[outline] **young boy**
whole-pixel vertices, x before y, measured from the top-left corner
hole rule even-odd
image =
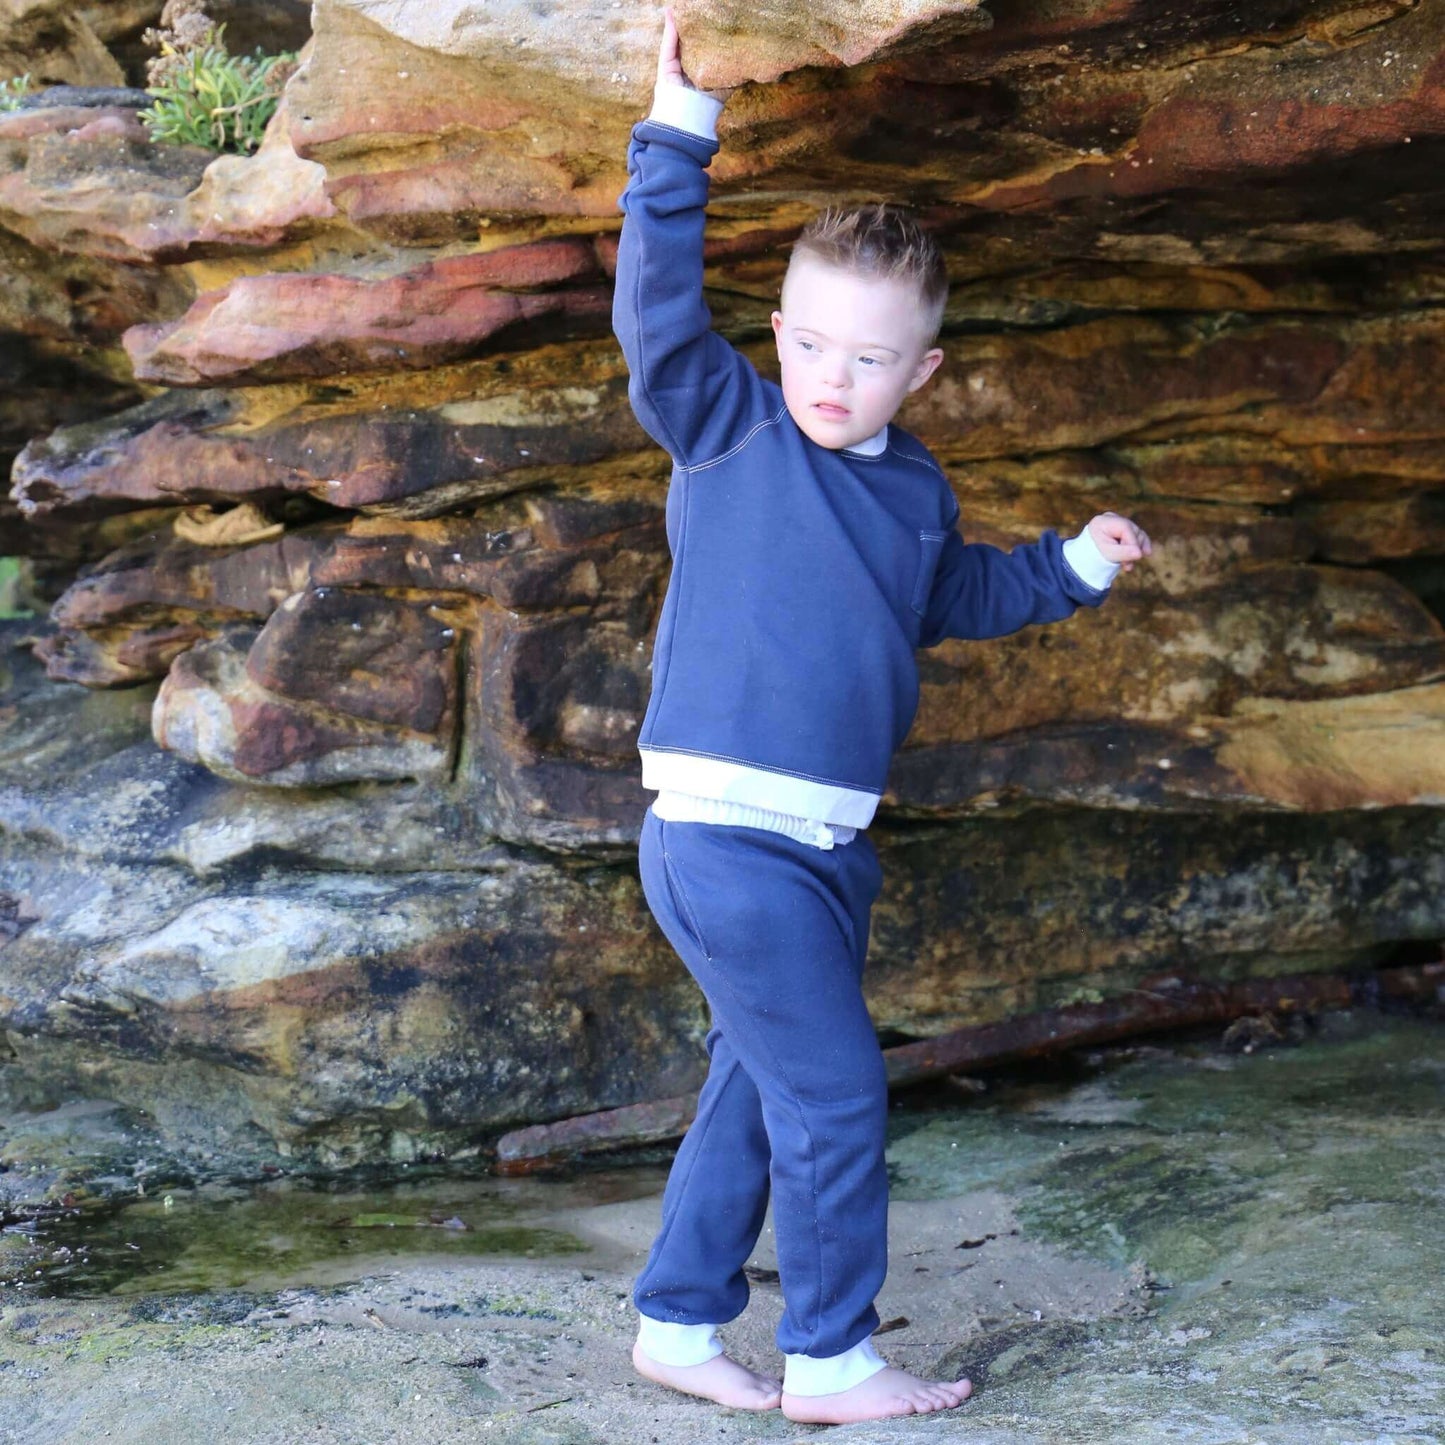
[[[661,1229],[633,1295],[642,1320],[633,1363],[648,1379],[737,1408],[781,1408],[795,1422],[841,1423],[955,1407],[970,1393],[968,1380],[936,1385],[885,1365],[869,1340],[880,1319],[872,1302],[886,1275],[885,1072],[860,987],[871,912],[882,878],[866,829],[917,704],[916,649],[952,637],[995,637],[1102,602],[1115,573],[1150,553],[1150,539],[1128,519],[1106,512],[1067,543],[1052,532],[1010,553],[961,540],[957,504],[937,463],[890,418],[935,371],[946,280],[938,250],[911,220],[882,206],[823,216],[796,243],[773,324],[781,363],[780,390],[712,330],[702,294],[704,213],[719,101],[689,86],[671,13],[664,26],[653,112],[632,135],[614,314],[638,419],[675,460],[665,515],[673,567],[656,637],[652,696],[640,734],[644,786],[657,792],[640,837],[640,871],[649,906],[710,1004],[709,1074],[665,1191]],[[783,1381],[754,1373],[723,1354],[714,1327],[739,1315],[749,1298],[743,1270],[761,1229],[771,1187],[784,1313],[776,1338],[786,1360]]]

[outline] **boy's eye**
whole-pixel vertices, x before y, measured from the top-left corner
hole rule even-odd
[[[812,342],[805,340],[799,340],[798,345],[806,351],[813,351],[817,349]]]
[[[881,366],[883,363],[881,358],[866,355],[859,358],[861,364],[868,366]]]

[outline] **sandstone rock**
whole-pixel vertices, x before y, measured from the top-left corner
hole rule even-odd
[[[11,144],[45,136],[60,136],[81,141],[110,135],[140,143],[145,143],[146,135],[133,107],[85,105],[79,102],[93,93],[82,90],[77,93],[75,104],[50,103],[43,106],[25,107],[0,114],[0,139]],[[53,89],[47,93],[47,98],[56,96],[57,92]]]
[[[75,358],[78,363],[89,360],[96,371],[94,347],[113,348],[125,330],[157,314],[166,314],[184,308],[186,288],[171,272],[158,273],[131,266],[99,262],[89,258],[51,255],[0,229],[0,331],[60,343],[84,342]],[[26,439],[47,429],[39,420],[29,428]],[[108,360],[100,364],[117,371]]]
[[[558,468],[580,466],[636,451],[647,441],[626,405],[626,374],[612,343],[540,347],[525,357],[461,364],[428,372],[422,397],[404,376],[350,377],[316,394],[300,387],[165,393],[99,426],[76,427],[33,442],[15,462],[12,496],[28,516],[63,508],[85,516],[136,502],[204,503],[305,491],[334,506],[383,509],[402,515],[433,515],[551,478]]]
[[[1445,555],[1445,490],[1386,497],[1364,495],[1336,496],[1302,504],[1298,512],[1320,541],[1321,553],[1332,561],[1358,565],[1389,558]]]
[[[1228,47],[1187,67],[1145,70],[1142,61],[1093,67],[1074,76],[1064,105],[1039,86],[1021,122],[1057,144],[1056,158],[1034,173],[983,186],[970,197],[975,204],[1010,209],[1106,196],[1128,198],[1220,183],[1223,178],[1255,177],[1294,171],[1401,143],[1427,140],[1445,130],[1445,101],[1438,66],[1445,24],[1435,6],[1388,9],[1342,43],[1327,25],[1298,28],[1293,39],[1268,47]]]
[[[698,1004],[642,911],[630,854],[644,805],[633,748],[667,558],[661,522],[667,462],[630,419],[616,346],[591,332],[614,254],[626,132],[647,105],[659,16],[599,2],[560,10],[321,0],[314,45],[256,159],[190,157],[142,143],[126,105],[53,107],[0,122],[0,449],[27,439],[0,547],[87,569],[24,634],[67,688],[26,659],[0,705],[0,847],[33,922],[0,952],[0,1020],[29,1078],[102,1087],[180,1128],[224,1126],[331,1162],[405,1155],[511,1122],[682,1089],[697,1077]],[[880,1025],[918,1034],[1180,974],[1203,977],[1336,966],[1440,934],[1445,447],[1439,404],[1445,286],[1440,236],[1445,13],[1438,4],[1039,4],[982,10],[941,1],[851,8],[778,6],[744,16],[727,0],[689,0],[681,9],[688,66],[707,84],[743,82],[726,111],[709,220],[708,300],[718,325],[770,369],[768,317],[797,227],[832,196],[908,199],[942,242],[953,281],[942,373],[903,416],[946,462],[970,538],[1006,546],[1110,507],[1139,517],[1159,547],[1097,614],[989,645],[948,644],[922,658],[923,704],[875,828],[889,877],[875,924],[870,996]],[[139,396],[114,340],[127,327],[144,377],[201,390]],[[146,0],[93,19],[126,47]],[[189,542],[175,526],[187,506],[218,509]]]
[[[38,431],[43,435],[57,426],[80,424],[112,410],[132,404],[137,396],[133,385],[109,375],[105,354],[79,343],[0,333],[0,471],[7,471],[18,450]],[[32,529],[24,524],[21,508],[0,499],[0,555],[75,555],[76,545],[91,528],[80,518],[69,519],[76,525]]]
[[[423,831],[395,830],[404,852],[373,872],[311,871],[294,856],[282,867],[261,849],[202,879],[160,860],[209,811],[212,831],[273,807],[266,791],[235,787],[155,749],[146,739],[146,692],[96,694],[46,683],[22,654],[8,652],[7,718],[0,728],[0,847],[7,884],[34,923],[8,943],[0,1012],[14,1051],[8,1071],[58,1089],[80,1083],[153,1113],[169,1132],[232,1130],[241,1149],[250,1130],[312,1161],[338,1163],[458,1145],[484,1128],[686,1090],[699,1076],[700,1002],[644,912],[632,864],[569,866],[493,848],[463,871],[427,870]],[[1288,818],[1195,815],[1186,829],[1172,816],[1072,808],[999,815],[879,835],[888,883],[876,917],[870,1000],[881,1026],[917,1034],[1055,1004],[1079,992],[1145,984],[1150,975],[1329,966],[1397,937],[1428,937],[1441,929],[1440,827],[1417,808]],[[433,843],[445,856],[464,841],[454,826]],[[248,800],[228,816],[222,799]]]
[[[30,443],[15,460],[11,496],[23,515],[37,517],[64,508],[73,514],[94,517],[127,505],[226,502],[249,494],[306,490],[312,478],[275,460],[248,438],[215,437],[219,427],[241,413],[239,401],[222,393],[167,393],[99,422],[65,428]]]
[[[450,763],[449,738],[439,732],[451,718],[436,718],[436,728],[427,734],[362,718],[348,712],[275,693],[255,682],[245,664],[254,633],[231,630],[190,648],[176,658],[157,696],[153,717],[153,734],[160,745],[233,781],[306,787],[365,779],[432,778],[444,774]],[[384,700],[373,697],[372,712],[388,711]],[[351,687],[352,697],[367,690],[364,681]]]
[[[622,838],[639,804],[633,750],[649,687],[647,667],[662,559],[661,516],[645,493],[544,494],[498,503],[477,517],[406,523],[379,518],[291,531],[282,539],[231,550],[140,543],[79,580],[54,608],[53,621],[79,644],[66,677],[87,660],[103,683],[117,666],[110,654],[123,639],[131,657],[166,646],[182,627],[215,629],[225,617],[272,618],[263,637],[285,637],[296,681],[286,684],[255,653],[249,667],[253,681],[361,718],[397,722],[348,699],[346,673],[335,671],[333,633],[312,604],[275,611],[282,598],[332,596],[347,629],[360,623],[363,647],[381,644],[388,603],[375,616],[352,613],[357,583],[429,600],[468,639],[467,772],[499,837],[567,846]],[[1002,788],[1039,798],[1076,799],[1132,806],[1239,800],[1242,787],[1227,769],[1202,762],[1219,745],[1188,736],[1192,721],[1230,717],[1243,698],[1320,699],[1407,688],[1445,673],[1445,631],[1411,593],[1381,574],[1302,566],[1309,536],[1280,526],[1248,520],[1177,507],[1155,515],[1134,509],[1161,540],[1156,571],[1121,581],[1104,610],[1083,613],[1066,625],[987,643],[946,643],[923,658],[920,712],[901,762],[900,804],[957,810],[988,806]],[[1010,512],[996,503],[974,538],[1009,546],[1036,529],[1030,512],[1066,502],[1057,489]],[[383,670],[394,687],[432,687],[409,642]],[[1148,753],[1166,757],[1184,750],[1201,764],[1166,777],[1146,766]],[[1094,756],[1101,736],[1118,755],[1101,771]],[[932,767],[927,793],[912,791],[919,776]],[[1432,746],[1428,728],[1415,745]]]
[[[441,738],[452,733],[456,703],[455,632],[429,608],[368,593],[319,586],[287,598],[270,617],[246,655],[246,673],[253,682],[278,696],[388,727]]]
[[[983,813],[1026,800],[1097,807],[1188,810],[1204,805],[1220,809],[1279,808],[1322,814],[1388,807],[1436,808],[1445,785],[1441,684],[1328,701],[1245,698],[1228,718],[1199,715],[1186,725],[1121,724],[1105,721],[1068,725],[1047,724],[1019,737],[904,749],[896,762],[884,804],[913,817]]]
[[[92,1087],[151,1111],[166,1132],[221,1131],[243,1152],[253,1134],[313,1163],[336,1165],[462,1147],[486,1120],[592,1107],[593,1101],[692,1082],[702,1021],[691,987],[649,928],[635,879],[609,869],[568,870],[526,861],[492,873],[376,875],[290,871],[281,892],[267,872],[198,887],[182,875],[148,874],[145,887],[129,868],[83,871],[45,854],[20,855],[6,844],[6,875],[41,915],[9,957],[0,1018],[28,1057],[12,1071],[60,1088],[89,1068]],[[650,1056],[643,1073],[632,1051],[638,1047]]]
[[[0,224],[39,247],[126,262],[176,255],[185,246],[184,203],[211,161],[211,153],[199,147],[152,145],[129,128],[135,125],[133,112],[114,113],[124,133],[92,129],[83,136],[65,130],[65,112],[43,112],[45,132],[11,140],[0,131]],[[76,118],[79,129],[98,126],[93,112],[81,112]],[[10,123],[18,129],[30,119],[23,113]]]
[[[298,154],[326,166],[330,198],[351,221],[402,242],[474,237],[487,212],[603,216],[615,213],[621,144],[647,85],[641,72],[625,85],[607,79],[600,88],[585,87],[528,54],[523,21],[523,44],[514,46],[515,16],[504,48],[482,64],[472,57],[442,53],[410,37],[419,25],[428,37],[443,10],[367,6],[324,0],[314,9],[315,51],[288,86],[286,101]],[[600,45],[597,29],[579,25],[574,12],[558,12],[552,27],[568,36],[560,58],[585,54],[588,74],[616,71],[616,44]],[[605,133],[606,169],[596,176],[590,157],[579,165],[576,137],[600,123]],[[655,24],[625,9],[608,11],[608,27],[625,27],[637,48]],[[487,27],[509,17],[473,9],[469,20]],[[393,19],[397,34],[377,22],[374,13]]]
[[[26,521],[12,504],[0,503],[0,554],[24,558],[46,604],[53,604],[74,582],[78,570],[101,559],[141,537],[154,537],[173,525],[174,509],[143,509],[85,522],[66,524]]]
[[[855,66],[895,46],[912,31],[934,43],[989,28],[979,0],[893,0],[861,6],[827,2],[802,11],[787,5],[745,7],[730,0],[687,0],[676,8],[692,78],[703,87],[733,87],[748,81],[771,82],[787,72],[814,66]],[[511,49],[536,69],[562,76],[575,85],[591,89],[611,83],[637,90],[639,79],[649,84],[660,31],[656,13],[596,1],[553,13],[514,3],[499,3],[481,16],[458,0],[445,0],[420,12],[397,0],[339,0],[398,39],[440,53],[490,61]]]
[[[336,212],[325,192],[323,167],[298,157],[291,146],[284,108],[270,126],[259,150],[252,156],[217,155],[201,147],[152,144],[132,108],[46,107],[0,116],[0,224],[42,248],[118,262],[171,262],[201,249],[274,247],[284,242],[301,242],[325,228]]]
[[[0,77],[29,73],[35,86],[65,83],[80,85],[117,85],[123,80],[121,70],[84,18],[74,15],[75,7],[61,0],[4,0],[0,7]]]
[[[496,334],[555,317],[567,327],[595,333],[608,325],[611,295],[597,287],[554,289],[596,275],[596,262],[590,248],[579,242],[552,242],[475,255],[449,257],[388,279],[302,273],[240,278],[221,290],[202,295],[178,323],[134,328],[125,339],[138,379],[186,386],[341,375],[368,369],[422,369],[460,358]]]
[[[1046,723],[1104,721],[1179,724],[1194,718],[1230,714],[1244,698],[1305,699],[1386,693],[1445,675],[1445,630],[1413,594],[1380,573],[1285,565],[1244,567],[1217,585],[1169,599],[1125,578],[1102,609],[1073,617],[1067,626],[1032,630],[984,644],[949,641],[925,656],[920,710],[909,745],[928,746],[1009,734]]]
[[[635,736],[645,707],[663,528],[656,501],[602,490],[509,500],[479,517],[410,524],[371,519],[295,531],[233,550],[147,539],[117,553],[79,580],[52,609],[57,630],[39,649],[54,675],[105,686],[170,672],[155,710],[157,741],[222,773],[296,785],[415,775],[414,748],[399,763],[373,734],[377,727],[426,734],[448,747],[466,726],[460,778],[490,834],[563,848],[612,845],[630,836],[645,804],[635,771]],[[458,723],[454,647],[466,646],[464,714]],[[219,640],[172,664],[175,653],[201,636]],[[389,593],[350,591],[349,582]],[[428,754],[427,777],[442,763]]]
[[[1272,502],[1316,490],[1320,447],[1335,475],[1374,471],[1381,446],[1422,449],[1416,475],[1430,483],[1439,451],[1431,397],[1445,333],[1435,321],[1206,322],[1111,318],[1037,334],[1018,332],[952,341],[941,377],[904,408],[901,419],[951,464],[1115,443],[1133,447],[1194,436],[1222,438],[1228,449],[1217,466],[1237,495],[1249,475],[1279,478],[1249,498]],[[159,398],[116,420],[115,434],[84,428],[33,444],[16,465],[15,496],[32,511],[112,499],[198,501],[304,489],[333,504],[427,515],[524,483],[536,468],[592,464],[648,446],[626,404],[624,372],[612,343],[530,351],[525,360],[452,366],[429,371],[422,395],[402,377],[354,378],[315,401],[305,392],[271,388],[235,395],[213,393]],[[752,349],[762,368],[771,369],[768,347]],[[1352,467],[1350,448],[1369,448]]]
[[[173,524],[176,535],[183,540],[205,546],[240,546],[277,537],[284,531],[284,523],[271,521],[255,504],[245,503],[225,511],[205,507],[185,509],[176,516]]]
[[[1437,937],[1440,865],[1429,839],[1438,836],[1438,811],[1410,809],[1302,816],[1195,814],[1185,826],[1169,815],[1064,808],[963,820],[950,828],[912,830],[879,839],[888,882],[874,917],[868,995],[877,1025],[911,1034],[925,1033],[1078,998],[1081,990],[1113,991],[1123,969],[1145,988],[1149,977],[1252,973],[1292,953],[1299,969],[1339,967],[1350,947],[1367,947],[1366,938]],[[1346,897],[1360,900],[1364,911],[1344,953],[1337,909]],[[1072,845],[1092,859],[1087,879],[1069,864]]]
[[[211,629],[197,619],[175,620],[162,617],[137,625],[72,632],[57,632],[39,639],[35,651],[52,678],[98,687],[128,686],[164,675],[176,658],[210,635]]]
[[[144,534],[88,569],[56,603],[51,619],[62,631],[119,628],[131,620],[187,617],[214,624],[248,619],[264,622],[285,599],[308,588],[370,586],[461,604],[490,599],[506,609],[587,610],[598,621],[621,617],[645,629],[656,605],[656,578],[665,548],[657,499],[597,486],[561,494],[546,493],[498,502],[479,515],[408,523],[377,517],[294,528],[275,538],[224,548],[186,542],[158,529]]]
[[[1445,798],[1445,683],[1354,697],[1331,704],[1263,698],[1245,698],[1221,732],[1217,753],[1220,764],[1237,775],[1239,800],[1262,798],[1313,811],[1400,806],[1440,807]]]
[[[908,404],[901,420],[951,459],[1094,445],[1156,425],[1176,436],[1185,425],[1274,403],[1285,417],[1314,401],[1350,353],[1343,339],[1322,325],[1291,325],[1267,322],[1205,336],[1191,325],[1120,318],[1090,322],[1041,335],[1015,334],[962,341],[937,380]]]
[[[195,189],[186,197],[185,209],[167,242],[171,250],[212,252],[218,248],[249,250],[299,243],[325,231],[337,212],[326,193],[324,167],[298,157],[291,144],[287,110],[282,104],[256,152],[249,156],[219,155],[207,165]]]
[[[342,1164],[452,1150],[513,1122],[682,1092],[700,1077],[701,1001],[647,918],[632,870],[520,860],[486,873],[353,874],[261,870],[202,883],[152,865],[94,868],[6,838],[5,873],[35,922],[6,948],[7,982],[0,1011],[13,1050],[11,1074],[58,1091],[78,1083],[151,1114],[172,1137],[220,1132],[241,1151],[252,1133],[310,1163]],[[888,884],[876,916],[869,1002],[882,1027],[924,1033],[1057,1003],[1083,991],[1145,985],[1162,974],[1323,967],[1359,957],[1385,939],[1441,929],[1440,829],[1405,811],[1326,820],[1202,818],[1187,832],[1156,818],[1069,810],[882,838]],[[1068,866],[1082,851],[1102,865],[1098,873]]]
[[[772,82],[788,72],[814,67],[854,67],[901,48],[922,49],[987,30],[992,23],[980,0],[897,0],[884,4],[826,4],[806,7],[801,11],[786,5],[761,7],[713,0],[686,0],[676,8],[690,77],[701,87],[735,87],[748,82]]]
[[[302,790],[231,784],[205,768],[157,747],[151,735],[155,684],[99,692],[54,682],[21,646],[29,631],[23,622],[0,623],[7,644],[0,656],[5,714],[0,729],[0,834],[31,839],[51,852],[94,864],[158,865],[173,878],[215,878],[237,868],[262,868],[284,859],[292,866],[363,872],[486,871],[514,855],[488,832],[470,788],[449,796],[430,782],[353,783],[345,788]]]

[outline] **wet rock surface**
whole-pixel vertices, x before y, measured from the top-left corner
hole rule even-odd
[[[1438,1321],[1442,1262],[1434,1215],[1442,1180],[1445,1054],[1439,1024],[1359,1013],[1325,1016],[1292,1046],[1229,1054],[1213,1039],[1142,1045],[1078,1059],[1071,1070],[999,1077],[961,1102],[936,1093],[891,1116],[892,1272],[880,1302],[884,1356],[929,1375],[967,1372],[977,1392],[957,1416],[840,1428],[838,1437],[884,1443],[966,1432],[986,1443],[1163,1439],[1293,1445],[1305,1420],[1312,1440],[1427,1445],[1445,1428]],[[261,1440],[464,1440],[622,1442],[799,1438],[781,1416],[728,1413],[636,1380],[625,1363],[634,1328],[627,1288],[657,1221],[660,1166],[604,1171],[556,1181],[403,1177],[387,1188],[355,1178],[322,1183],[280,1175],[246,1189],[189,1179],[134,1192],[137,1141],[124,1123],[73,1109],[63,1118],[9,1116],[0,1130],[1,1183],[86,1130],[96,1152],[68,1177],[80,1208],[85,1173],[123,1177],[133,1202],[79,1225],[61,1216],[0,1238],[0,1402],[17,1440],[111,1431],[114,1439],[183,1439],[211,1429]],[[740,1357],[769,1368],[779,1299],[766,1231],[755,1259],[752,1305],[724,1334]]]

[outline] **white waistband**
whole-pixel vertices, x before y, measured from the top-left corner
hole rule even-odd
[[[680,822],[701,822],[725,826],[751,827],[775,832],[826,851],[851,842],[856,835],[854,828],[806,819],[751,805],[663,790],[657,794],[652,806],[653,815],[665,821]]]
[[[876,793],[776,772],[731,760],[640,746],[643,788],[657,792],[667,791],[758,808],[794,818],[818,821],[839,828],[866,829],[872,820],[880,798]]]

